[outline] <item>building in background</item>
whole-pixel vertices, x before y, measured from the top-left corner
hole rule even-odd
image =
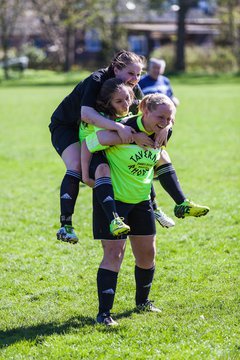
[[[68,61],[70,65],[77,64],[84,65],[89,62],[100,61],[105,50],[105,46],[102,34],[102,25],[91,27],[77,27],[72,33],[68,44],[60,44],[61,31],[57,37],[45,29],[38,12],[32,8],[26,9],[17,23],[14,33],[10,40],[11,45],[18,49],[22,48],[24,44],[30,44],[34,47],[44,50],[47,56],[54,57],[57,53],[56,62],[61,62],[61,56],[64,57],[63,51],[67,52]],[[177,6],[166,6],[166,9],[160,15],[155,11],[146,8],[146,2],[142,1],[135,3],[131,1],[124,2],[119,0],[120,9],[112,18],[112,23],[108,26],[116,25],[124,30],[128,49],[142,55],[148,57],[152,51],[165,45],[173,43],[176,39],[177,23]],[[191,44],[204,45],[213,43],[215,37],[218,33],[219,20],[214,15],[214,7],[210,7],[208,1],[199,1],[197,7],[191,9],[188,13],[186,21],[186,43]],[[114,28],[112,27],[112,37],[114,34]],[[168,1],[169,4],[173,2]]]

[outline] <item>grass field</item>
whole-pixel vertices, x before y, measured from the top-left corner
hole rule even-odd
[[[134,312],[134,261],[128,244],[126,254],[120,274],[115,303],[113,309],[114,317],[120,324],[117,328],[109,329],[94,324],[97,309],[96,274],[102,253],[100,243],[92,240],[91,227],[91,192],[89,188],[81,186],[74,217],[75,228],[80,237],[79,245],[74,246],[58,242],[54,236],[59,226],[59,188],[65,169],[51,145],[48,129],[49,118],[56,105],[73,88],[73,84],[62,86],[55,78],[51,86],[47,86],[48,81],[39,79],[38,86],[26,81],[22,86],[2,83],[0,90],[0,164],[1,168],[0,187],[1,226],[0,239],[0,359],[150,359],[198,360],[207,359],[240,359],[239,298],[240,179],[239,147],[240,143],[240,80],[228,81],[224,79],[175,81],[174,85],[175,95],[181,99],[174,131],[168,149],[185,193],[194,201],[210,206],[211,211],[205,218],[176,220],[176,227],[167,230],[158,227],[156,272],[150,298],[163,310],[161,314],[138,314]],[[156,181],[155,183],[159,202],[166,213],[173,215],[173,202]]]

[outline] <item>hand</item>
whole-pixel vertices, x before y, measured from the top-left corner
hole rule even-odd
[[[144,149],[146,149],[150,147],[154,148],[154,142],[146,133],[140,132],[141,133],[137,133],[133,134],[133,137],[134,141],[136,144]]]
[[[156,148],[160,148],[162,146],[166,146],[167,142],[168,134],[169,127],[166,127],[162,129],[157,133],[155,135],[155,140],[154,147]]]
[[[134,142],[133,135],[134,132],[135,134],[135,130],[129,126],[128,126],[118,123],[118,127],[117,131],[119,136],[120,137],[123,144],[126,144]]]
[[[88,186],[92,188],[94,188],[95,184],[95,180],[92,179],[88,177],[86,177],[82,175],[82,181]]]

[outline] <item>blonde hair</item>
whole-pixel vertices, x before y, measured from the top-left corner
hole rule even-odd
[[[151,94],[144,96],[144,97],[141,101],[139,107],[140,111],[143,112],[147,109],[147,110],[151,112],[155,110],[156,110],[157,106],[160,105],[168,105],[172,111],[174,119],[176,112],[176,108],[174,104],[170,98],[164,94],[154,93],[155,94]]]

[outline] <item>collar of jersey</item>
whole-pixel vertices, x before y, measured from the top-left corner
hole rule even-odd
[[[128,114],[128,115],[122,117],[118,117],[113,120],[116,122],[120,122],[124,123],[125,122],[130,118],[134,116],[131,112],[129,113]],[[107,117],[109,116],[102,112],[99,113],[105,117]]]
[[[142,122],[142,113],[139,113],[139,114],[136,121],[137,121],[137,124],[140,131],[144,132],[148,135],[152,135],[154,133],[152,132],[147,132],[145,128],[144,127],[143,123]]]

